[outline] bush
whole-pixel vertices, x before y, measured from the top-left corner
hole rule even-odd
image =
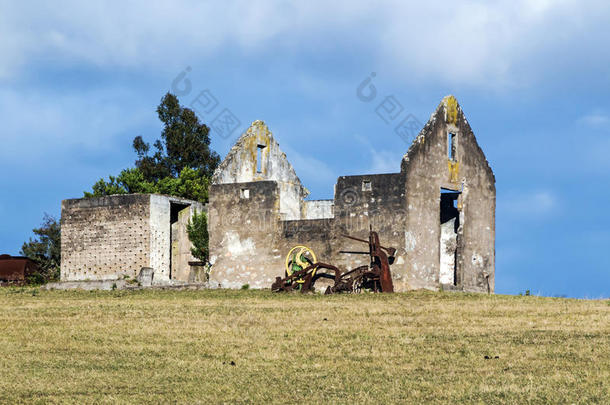
[[[61,236],[60,223],[53,217],[45,213],[41,227],[32,229],[37,238],[31,239],[23,244],[20,254],[29,258],[35,262],[40,268],[39,272],[29,276],[26,281],[30,284],[42,284],[46,282],[58,280],[60,275],[61,249]]]
[[[196,209],[193,215],[189,221],[187,228],[188,237],[192,244],[191,252],[194,257],[203,262],[207,263],[209,256],[209,236],[207,226],[207,217],[205,212],[198,213]]]

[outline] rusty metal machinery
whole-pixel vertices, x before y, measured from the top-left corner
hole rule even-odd
[[[393,262],[396,249],[385,247],[380,244],[378,233],[370,229],[368,241],[347,235],[341,235],[347,238],[368,244],[369,251],[343,251],[339,253],[354,254],[365,254],[370,256],[370,263],[342,273],[338,267],[322,262],[318,262],[312,249],[302,245],[292,248],[285,259],[286,274],[285,278],[277,277],[271,288],[274,292],[287,291],[298,291],[304,293],[313,291],[315,282],[322,278],[331,279],[333,283],[326,288],[325,294],[345,292],[360,292],[364,290],[370,290],[376,292],[394,292],[390,268]]]

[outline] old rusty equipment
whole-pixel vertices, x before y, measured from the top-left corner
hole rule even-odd
[[[358,267],[347,272],[343,272],[335,266],[322,262],[318,262],[312,249],[302,245],[296,246],[290,250],[285,260],[286,278],[277,277],[271,288],[274,292],[299,290],[304,293],[313,291],[315,282],[321,278],[331,278],[334,284],[327,287],[325,294],[344,292],[358,292],[367,289],[377,292],[394,292],[390,269],[390,265],[393,263],[396,249],[382,246],[379,241],[378,233],[370,229],[368,241],[347,235],[341,235],[347,238],[369,244],[369,251],[343,251],[339,253],[356,254],[366,254],[370,256],[370,264]]]

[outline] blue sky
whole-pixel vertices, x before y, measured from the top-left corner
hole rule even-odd
[[[241,123],[241,130],[256,118],[266,121],[314,198],[332,198],[334,182],[339,175],[397,171],[408,146],[374,111],[382,97],[393,95],[409,113],[424,124],[445,94],[456,95],[495,173],[497,184],[496,292],[514,294],[528,290],[536,294],[594,298],[610,296],[610,221],[606,215],[610,202],[610,28],[610,5],[603,1],[516,1],[405,2],[312,1],[132,2],[55,2],[0,2],[0,253],[16,254],[46,212],[59,218],[61,199],[80,197],[96,180],[134,164],[131,140],[138,134],[151,141],[158,137],[161,127],[154,111],[164,93],[172,88],[172,81],[189,66],[190,93],[180,97],[185,105],[206,88],[218,101],[218,108],[200,118],[209,125],[221,108],[228,108]],[[356,97],[356,87],[373,72],[378,98],[367,104]],[[212,147],[224,157],[239,131],[226,138],[212,132]]]

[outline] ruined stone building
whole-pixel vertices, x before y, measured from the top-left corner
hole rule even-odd
[[[342,176],[337,179],[333,200],[307,200],[308,192],[264,122],[257,121],[240,137],[215,172],[209,194],[209,203],[206,208],[198,202],[154,194],[118,195],[99,198],[66,200],[62,202],[61,230],[62,229],[61,281],[114,280],[137,276],[142,267],[152,267],[154,284],[192,281],[191,255],[186,226],[194,211],[207,209],[210,240],[210,287],[237,288],[247,284],[255,288],[269,288],[275,277],[284,275],[286,253],[295,245],[306,245],[314,250],[319,260],[347,270],[367,263],[366,256],[341,253],[341,251],[362,251],[366,247],[341,235],[346,234],[366,239],[370,225],[378,232],[382,245],[397,248],[396,259],[391,269],[395,291],[421,288],[489,292],[494,291],[495,241],[495,178],[458,103],[449,95],[440,104],[403,157],[400,173]]]
[[[157,284],[166,284],[173,280],[184,282],[189,281],[190,269],[189,262],[195,260],[190,253],[191,245],[185,228],[195,209],[200,212],[205,209],[200,203],[175,197],[152,194],[134,194],[130,195],[116,195],[98,198],[64,200],[62,204],[61,221],[61,281],[86,281],[117,280],[125,278],[135,278],[143,267],[151,267],[154,271],[153,281]]]
[[[340,253],[341,250],[362,250],[363,246],[358,242],[344,238],[343,233],[366,239],[370,225],[378,231],[382,245],[397,248],[396,259],[391,269],[395,290],[400,291],[419,288],[490,292],[494,291],[495,251],[495,177],[462,111],[454,96],[447,96],[440,104],[403,157],[400,173],[341,176],[337,181],[333,200],[306,200],[308,193],[267,126],[262,121],[255,121],[246,133],[241,136],[215,172],[210,191],[208,218],[212,267],[211,286],[238,288],[245,284],[258,288],[268,288],[276,276],[283,276],[285,256],[291,247],[300,244],[308,245],[316,252],[318,260],[334,264],[345,270],[367,263],[363,256]]]

